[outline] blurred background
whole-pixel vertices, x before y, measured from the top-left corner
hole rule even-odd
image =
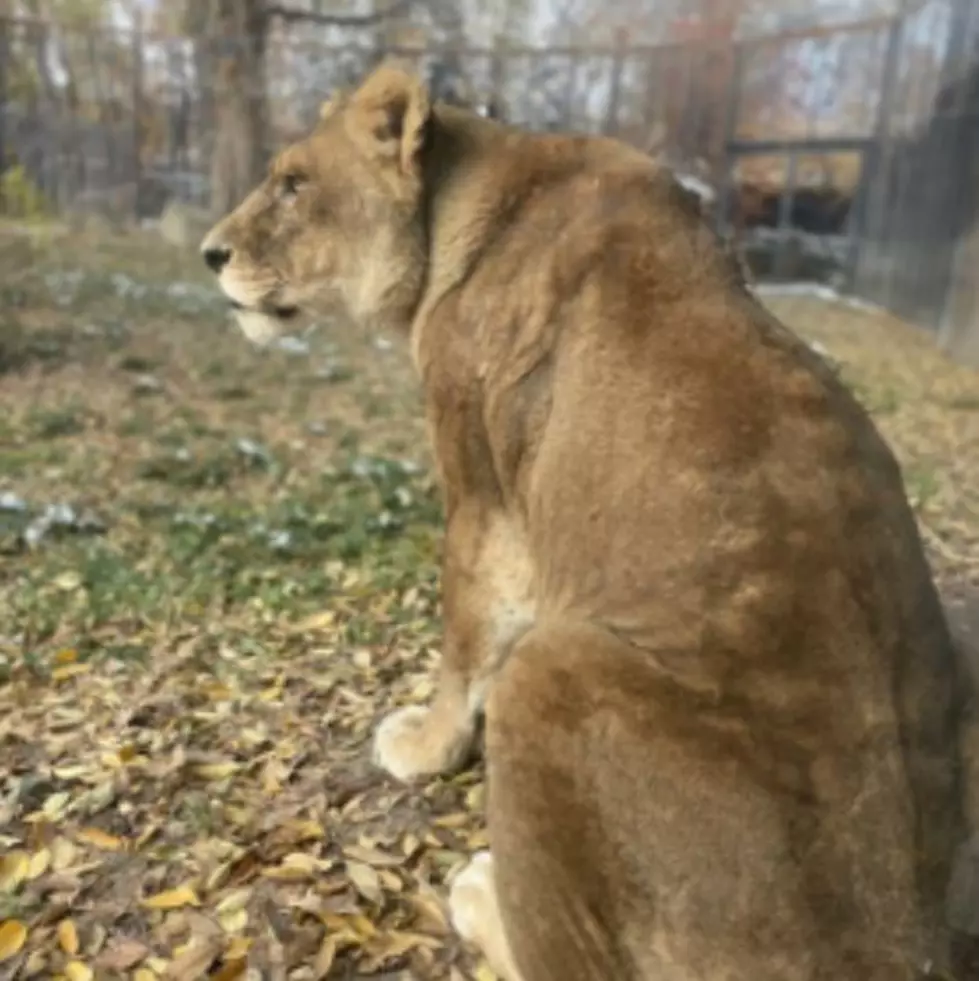
[[[58,210],[100,209],[138,220],[157,219],[173,199],[223,212],[256,180],[271,149],[303,132],[328,92],[355,79],[386,53],[415,60],[439,94],[535,129],[571,129],[614,134],[664,158],[704,194],[721,229],[738,231],[750,265],[760,279],[817,281],[839,287],[935,330],[942,344],[977,358],[974,326],[979,316],[977,209],[979,202],[979,8],[970,0],[386,0],[276,4],[268,0],[8,0],[0,26],[0,156],[7,214],[41,201]]]
[[[705,216],[744,256],[758,298],[834,366],[892,444],[944,599],[979,651],[979,2],[972,0],[79,0],[0,0],[0,978],[238,978],[492,981],[492,973],[455,939],[442,906],[447,878],[486,842],[481,768],[410,790],[389,785],[368,763],[375,721],[393,707],[429,698],[440,645],[438,574],[443,518],[430,467],[418,382],[403,339],[322,320],[261,350],[243,340],[196,249],[208,224],[247,193],[276,147],[306,131],[323,99],[391,53],[415,62],[439,95],[525,127],[610,133],[662,158],[701,199]],[[977,929],[975,894],[962,887],[952,903],[962,929]],[[968,752],[979,761],[979,716]]]

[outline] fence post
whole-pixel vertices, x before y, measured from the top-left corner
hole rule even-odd
[[[902,3],[900,11],[895,15],[888,30],[887,41],[881,77],[881,92],[872,147],[864,156],[857,196],[857,210],[850,223],[852,245],[848,259],[848,288],[852,291],[866,293],[865,269],[863,257],[868,232],[872,227],[882,240],[878,245],[878,252],[885,252],[889,212],[886,191],[890,184],[891,121],[900,62],[906,4]],[[891,256],[882,282],[877,275],[871,283],[870,298],[886,307],[890,305],[893,279],[893,261]]]
[[[132,98],[132,123],[133,157],[135,192],[133,196],[134,222],[138,224],[140,216],[143,189],[141,156],[143,139],[142,117],[143,113],[143,44],[142,15],[140,9],[135,8],[132,33],[133,87]]]
[[[798,156],[794,150],[788,156],[786,178],[779,201],[777,220],[775,255],[773,265],[776,280],[790,279],[798,271],[792,266],[798,253],[797,244],[797,236],[792,236],[792,220],[796,191]]]
[[[741,44],[737,41],[732,42],[732,63],[731,82],[728,95],[721,169],[714,220],[715,230],[722,235],[727,229],[733,243],[735,229],[733,220],[729,221],[733,188],[733,170],[737,159],[732,147],[736,137],[740,114],[743,79],[743,52]],[[730,223],[731,229],[725,228]]]
[[[507,36],[501,32],[494,37],[490,69],[490,91],[487,104],[490,107],[494,107],[496,112],[503,116],[509,116],[505,108],[504,95],[504,87],[506,75],[506,60]]]
[[[622,90],[622,79],[628,43],[628,33],[623,27],[616,30],[614,50],[612,56],[612,68],[610,82],[610,93],[604,129],[607,135],[615,135],[619,119]]]

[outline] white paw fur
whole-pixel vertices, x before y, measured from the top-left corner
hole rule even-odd
[[[496,903],[492,856],[487,849],[475,854],[466,867],[455,877],[450,888],[449,903],[450,917],[455,930],[465,941],[474,942],[480,933],[481,926],[485,928],[487,918],[494,917]]]
[[[373,759],[375,764],[399,781],[408,782],[420,774],[411,758],[410,748],[417,741],[418,733],[427,715],[429,710],[420,706],[409,706],[394,711],[382,720],[375,731],[373,745]]]

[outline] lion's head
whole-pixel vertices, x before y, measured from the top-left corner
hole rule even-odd
[[[419,79],[392,66],[381,66],[353,93],[340,95],[324,106],[318,124],[307,138],[284,149],[274,159],[265,178],[234,211],[209,231],[201,246],[202,255],[231,302],[244,334],[259,344],[275,338],[300,311],[346,315],[358,321],[403,325],[409,322],[423,285],[427,247],[422,210],[421,162],[431,109],[426,89]]]

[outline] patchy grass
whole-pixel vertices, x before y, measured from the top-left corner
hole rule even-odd
[[[282,349],[256,352],[239,336],[194,259],[165,251],[149,236],[88,240],[42,229],[31,236],[0,231],[0,759],[0,972],[2,977],[137,978],[244,978],[247,964],[283,978],[490,976],[453,940],[442,905],[445,880],[473,849],[485,845],[478,771],[410,790],[394,786],[369,766],[368,744],[375,719],[398,704],[427,698],[438,641],[436,563],[441,533],[440,508],[430,477],[417,387],[401,343],[332,327]],[[979,375],[949,366],[920,335],[886,318],[799,298],[771,303],[787,321],[828,348],[897,447],[940,571],[963,580],[974,573],[979,530]]]
[[[979,583],[979,371],[951,363],[935,346],[929,334],[886,315],[805,297],[771,297],[768,305],[801,335],[823,346],[838,363],[843,377],[874,416],[880,428],[895,449],[903,469],[908,496],[916,506],[920,524],[936,570],[941,579]]]

